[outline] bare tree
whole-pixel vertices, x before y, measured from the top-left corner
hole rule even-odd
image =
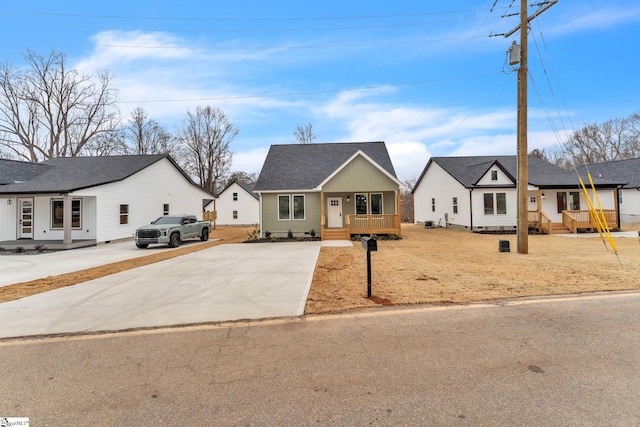
[[[126,154],[137,154],[141,155],[150,154],[169,154],[177,158],[178,142],[170,133],[155,120],[149,118],[144,108],[138,107],[131,112],[129,120],[124,127],[124,150]]]
[[[235,171],[230,174],[226,180],[224,185],[225,187],[234,181],[238,181],[253,185],[256,183],[258,177],[256,173],[249,173],[242,171]]]
[[[67,68],[65,54],[53,50],[47,57],[39,55],[33,51],[28,50],[23,56],[27,64],[26,70],[17,69],[5,64],[0,71],[0,143],[18,156],[27,160],[33,161],[62,156],[76,156],[82,153],[85,147],[92,139],[115,129],[118,124],[117,98],[115,89],[111,88],[112,75],[106,70],[98,72],[96,76],[81,74],[75,70]]]
[[[601,124],[594,123],[585,126],[572,134],[562,147],[562,154],[570,164],[594,163],[632,158],[640,156],[640,149],[638,141],[638,123],[634,115],[628,118],[609,120]]]
[[[230,122],[221,108],[207,106],[203,107],[197,106],[195,113],[187,112],[188,117],[183,125],[178,131],[177,138],[185,147],[188,169],[199,181],[200,185],[211,192],[216,193],[220,190],[225,176],[228,174],[232,158],[232,153],[230,149],[230,144],[239,132]]]
[[[311,144],[318,137],[313,134],[312,128],[312,124],[308,123],[306,126],[298,125],[296,129],[293,133],[298,143],[303,144]]]
[[[417,182],[417,178],[413,177],[415,178],[410,178],[403,181],[400,191],[401,202],[401,209],[400,213],[401,217],[401,222],[406,223],[414,223],[414,196],[412,193],[414,187]]]

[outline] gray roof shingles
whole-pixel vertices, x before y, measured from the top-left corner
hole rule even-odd
[[[3,159],[0,159],[0,185],[7,185],[30,180],[48,170],[48,166],[41,164],[19,161]]]
[[[515,183],[517,176],[517,156],[472,156],[470,157],[434,157],[430,160],[436,163],[467,188],[475,187],[477,183],[487,172],[491,166],[495,163],[507,173]],[[560,168],[540,158],[529,156],[528,180],[530,184],[542,188],[579,188],[578,176],[575,171],[571,171]],[[613,187],[623,182],[619,179],[611,178],[593,178],[596,186]],[[587,186],[586,174],[580,173]]]
[[[314,189],[346,162],[351,157],[360,150],[395,178],[396,175],[384,142],[353,142],[351,143],[329,143],[274,145],[271,146],[260,174],[253,191],[294,190],[310,190]]]
[[[623,188],[640,188],[640,158],[632,158],[634,159],[629,159],[591,164],[579,167],[580,173],[585,176],[587,175],[587,170],[591,174],[592,178],[597,179],[601,178],[608,179],[614,178],[625,184]]]
[[[45,171],[24,182],[0,186],[0,194],[39,193],[64,193],[123,180],[132,175],[164,158],[168,158],[175,166],[175,163],[168,155],[154,155],[109,156],[97,157],[63,157],[51,159],[38,164],[29,164],[35,166],[47,167]],[[178,168],[189,181],[191,180]]]

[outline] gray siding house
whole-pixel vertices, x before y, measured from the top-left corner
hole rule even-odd
[[[400,183],[397,178],[384,142],[362,142],[358,143],[335,143],[272,145],[270,149],[254,189],[259,195],[261,233],[263,237],[268,233],[274,236],[285,236],[290,232],[296,236],[318,234],[324,239],[346,239],[353,235],[390,234],[400,235],[399,196]]]

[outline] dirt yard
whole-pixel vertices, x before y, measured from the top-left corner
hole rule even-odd
[[[378,252],[372,252],[372,299],[366,298],[366,253],[356,241],[352,247],[322,247],[305,312],[309,314],[345,311],[352,309],[377,306],[427,303],[448,304],[531,296],[552,295],[600,291],[640,289],[640,244],[637,238],[615,238],[618,257],[602,243],[600,238],[574,238],[558,236],[529,236],[529,255],[521,255],[516,252],[516,235],[482,235],[446,229],[425,229],[421,226],[405,224],[403,228],[403,239],[396,241],[378,241]],[[222,227],[213,231],[211,237],[221,240],[190,247],[178,248],[136,259],[0,288],[0,303],[93,279],[221,244],[242,242],[246,239],[249,228]],[[498,252],[498,240],[510,240],[511,252]]]
[[[554,295],[601,291],[640,289],[640,244],[637,238],[614,238],[620,262],[612,250],[607,250],[600,238],[575,238],[559,236],[537,235],[529,236],[529,254],[523,255],[516,253],[516,235],[484,235],[446,229],[425,229],[421,226],[405,224],[402,229],[402,241],[378,241],[378,252],[371,252],[372,268],[372,299],[367,299],[366,253],[358,241],[352,248],[322,247],[305,313],[325,313],[374,306],[426,303],[460,303],[530,296]],[[511,252],[499,252],[499,240],[510,240]]]

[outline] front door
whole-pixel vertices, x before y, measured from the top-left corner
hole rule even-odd
[[[33,198],[18,198],[18,214],[19,218],[18,231],[18,239],[33,239]]]
[[[327,217],[328,218],[327,225],[330,228],[343,228],[342,213],[342,197],[335,197],[333,198],[328,198],[327,201],[328,204]]]

